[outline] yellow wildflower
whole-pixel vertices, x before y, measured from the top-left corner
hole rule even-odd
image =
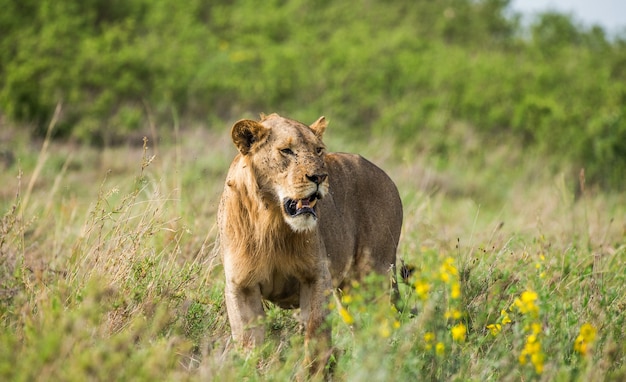
[[[485,327],[490,330],[490,331],[493,336],[496,336],[501,332],[502,326],[503,325],[495,323],[497,324],[490,324]]]
[[[433,342],[435,339],[435,334],[432,332],[426,332],[424,335],[424,341],[427,343]]]
[[[521,295],[521,299],[524,304],[528,304],[533,303],[538,299],[538,297],[537,293],[531,290],[526,290],[528,291],[524,291]]]
[[[430,285],[427,281],[418,280],[415,284],[415,288],[418,298],[424,301],[428,299],[428,295],[430,290]]]
[[[580,354],[585,355],[589,354],[591,350],[591,346],[595,339],[597,331],[592,325],[588,323],[584,323],[580,328],[580,332],[575,341],[574,346],[574,350]]]
[[[539,352],[531,355],[531,362],[535,368],[535,372],[540,375],[543,371],[543,365],[544,357],[543,353]]]
[[[597,332],[597,330],[591,324],[587,323],[586,323],[581,326],[580,333],[580,335],[588,342],[593,342],[595,339]]]
[[[458,270],[454,265],[454,259],[450,257],[449,257],[444,260],[444,262],[440,267],[440,278],[443,282],[447,283],[450,281],[451,277],[458,278]]]
[[[509,316],[506,310],[501,310],[501,312],[502,324],[505,325],[511,323],[512,321]]]
[[[525,365],[529,360],[534,367],[537,374],[541,374],[543,371],[543,367],[544,355],[541,349],[541,344],[537,335],[532,334],[527,337],[525,345],[519,357],[520,364]]]
[[[348,294],[346,294],[342,296],[341,301],[344,304],[350,304],[353,300],[352,296]]]
[[[443,265],[443,266],[447,272],[454,276],[458,276],[458,271],[456,267],[454,265],[454,259],[450,257],[447,257],[445,261]]]
[[[451,332],[453,340],[460,342],[461,342],[465,341],[466,335],[467,330],[464,324],[460,323],[451,328]]]
[[[535,322],[531,324],[531,329],[534,334],[540,334],[542,330],[542,327],[540,323]]]
[[[441,271],[440,274],[440,278],[444,283],[448,283],[450,279],[450,275],[447,273],[443,271]]]
[[[427,350],[431,350],[432,348],[432,343],[434,342],[435,338],[435,334],[432,332],[426,332],[423,337],[425,344],[425,349]]]
[[[457,299],[460,298],[461,294],[461,288],[459,283],[457,282],[456,282],[452,285],[451,289],[451,293],[450,297],[453,299]]]
[[[348,310],[343,307],[340,307],[339,312],[340,315],[343,320],[346,324],[350,325],[354,323],[354,319],[350,313],[349,314]]]
[[[516,298],[513,303],[513,306],[517,308],[522,314],[538,315],[539,309],[535,302],[539,298],[536,292],[529,290],[522,292],[519,298]]]
[[[540,254],[540,261],[536,263],[535,267],[539,272],[540,270],[539,277],[541,278],[545,278],[545,271],[543,271],[545,267],[544,266],[545,258],[544,254]]]
[[[444,317],[446,319],[452,319],[457,320],[461,318],[462,316],[462,312],[457,309],[449,309],[445,312]]]
[[[580,354],[585,355],[588,353],[589,349],[588,344],[584,342],[584,338],[580,335],[578,335],[574,343],[574,350]]]
[[[435,347],[436,354],[440,356],[444,354],[445,352],[445,346],[442,342],[438,342]]]

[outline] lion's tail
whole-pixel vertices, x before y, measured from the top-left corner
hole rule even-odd
[[[410,278],[414,273],[416,269],[416,266],[411,264],[406,264],[402,258],[401,260],[401,265],[400,270],[399,272],[403,282],[408,285],[411,285]]]
[[[411,316],[415,316],[417,312],[416,308],[409,308],[406,304],[401,298],[398,286],[397,278],[394,271],[392,279],[392,302],[395,307],[399,312],[403,312],[407,311]],[[401,258],[401,264],[399,274],[404,284],[411,286],[412,284],[410,280],[411,277],[416,270],[416,266],[410,264],[406,264]]]

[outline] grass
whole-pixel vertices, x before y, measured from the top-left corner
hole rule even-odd
[[[45,140],[36,144],[14,129],[2,141],[17,159],[0,173],[0,317],[0,378],[4,380],[288,380],[300,375],[303,339],[291,312],[268,306],[268,342],[251,353],[240,352],[230,340],[222,293],[223,273],[215,252],[215,215],[226,169],[235,152],[225,131],[187,130],[161,139],[155,127],[149,141],[100,150]],[[389,140],[373,147],[359,141],[347,141],[331,128],[327,134],[331,150],[360,152],[386,169],[398,184],[404,202],[405,222],[398,257],[417,268],[408,285],[400,287],[404,300],[417,314],[397,313],[380,296],[379,280],[370,280],[332,298],[333,312],[329,319],[336,348],[335,380],[620,380],[626,377],[625,351],[626,274],[622,268],[626,257],[626,205],[623,194],[606,194],[566,172],[547,171],[541,159],[528,159],[510,146],[485,148],[479,158],[461,150],[452,158],[435,158],[423,147],[395,147]]]

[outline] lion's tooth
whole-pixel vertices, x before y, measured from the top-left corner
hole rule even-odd
[[[303,207],[303,203],[302,200],[298,200],[297,203],[296,207],[297,209],[301,209]]]
[[[317,199],[315,199],[311,201],[310,200],[309,207],[312,208],[316,205],[317,201]]]

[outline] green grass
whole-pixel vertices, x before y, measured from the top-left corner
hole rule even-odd
[[[0,172],[0,323],[0,379],[9,380],[289,380],[301,374],[303,338],[291,312],[268,306],[268,341],[250,354],[240,351],[231,341],[222,295],[223,273],[215,251],[215,215],[223,180],[234,151],[226,132],[212,133],[201,130],[175,134],[171,138],[98,151],[85,147],[51,142],[35,144],[15,131],[10,139],[17,161]],[[593,185],[580,186],[577,177],[547,169],[542,160],[525,158],[511,146],[496,146],[482,150],[469,148],[443,160],[422,148],[394,145],[391,140],[373,146],[344,138],[331,127],[327,133],[330,150],[359,152],[384,167],[397,182],[404,202],[405,220],[398,257],[417,267],[410,284],[400,287],[405,302],[417,311],[415,316],[393,312],[374,279],[332,299],[333,311],[329,319],[336,348],[335,380],[620,380],[626,377],[625,351],[626,274],[622,268],[626,257],[625,195],[600,193]],[[596,338],[578,336],[584,323],[592,324]]]

